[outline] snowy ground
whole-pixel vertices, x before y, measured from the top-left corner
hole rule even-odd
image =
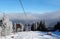
[[[2,37],[0,37],[0,39],[60,39],[60,37],[56,35],[53,34],[53,36],[47,35],[48,34],[44,32],[34,31],[28,31],[26,32],[19,32],[8,36]]]

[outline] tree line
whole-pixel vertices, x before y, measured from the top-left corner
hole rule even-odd
[[[56,31],[56,30],[60,31],[60,22],[57,22],[54,26],[53,28],[52,26],[52,30],[50,27],[50,30],[49,29],[46,25],[45,23],[46,22],[41,20],[40,22],[36,22],[31,25],[31,29],[32,31]]]

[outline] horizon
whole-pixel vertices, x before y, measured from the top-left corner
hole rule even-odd
[[[28,12],[23,13],[25,12],[6,12],[0,11],[0,14],[47,14],[51,13],[60,12],[60,11],[54,11],[50,12],[40,13]]]

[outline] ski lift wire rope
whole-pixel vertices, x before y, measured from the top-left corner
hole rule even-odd
[[[24,13],[25,17],[27,17],[27,15],[25,11],[25,8],[23,6],[22,0],[19,0],[19,2]]]
[[[26,13],[23,5],[22,0],[19,0],[19,2],[24,13],[26,19],[24,20],[28,20],[28,17]],[[27,23],[29,22],[24,22]],[[28,27],[28,26],[27,25],[27,27]]]

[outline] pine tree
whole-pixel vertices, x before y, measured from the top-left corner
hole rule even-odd
[[[31,26],[31,30],[34,31],[34,22]]]
[[[60,22],[57,22],[57,23],[54,28],[54,31],[59,30],[60,32]]]
[[[40,23],[38,29],[40,31],[47,31],[46,24],[45,26],[45,21],[40,21]]]

